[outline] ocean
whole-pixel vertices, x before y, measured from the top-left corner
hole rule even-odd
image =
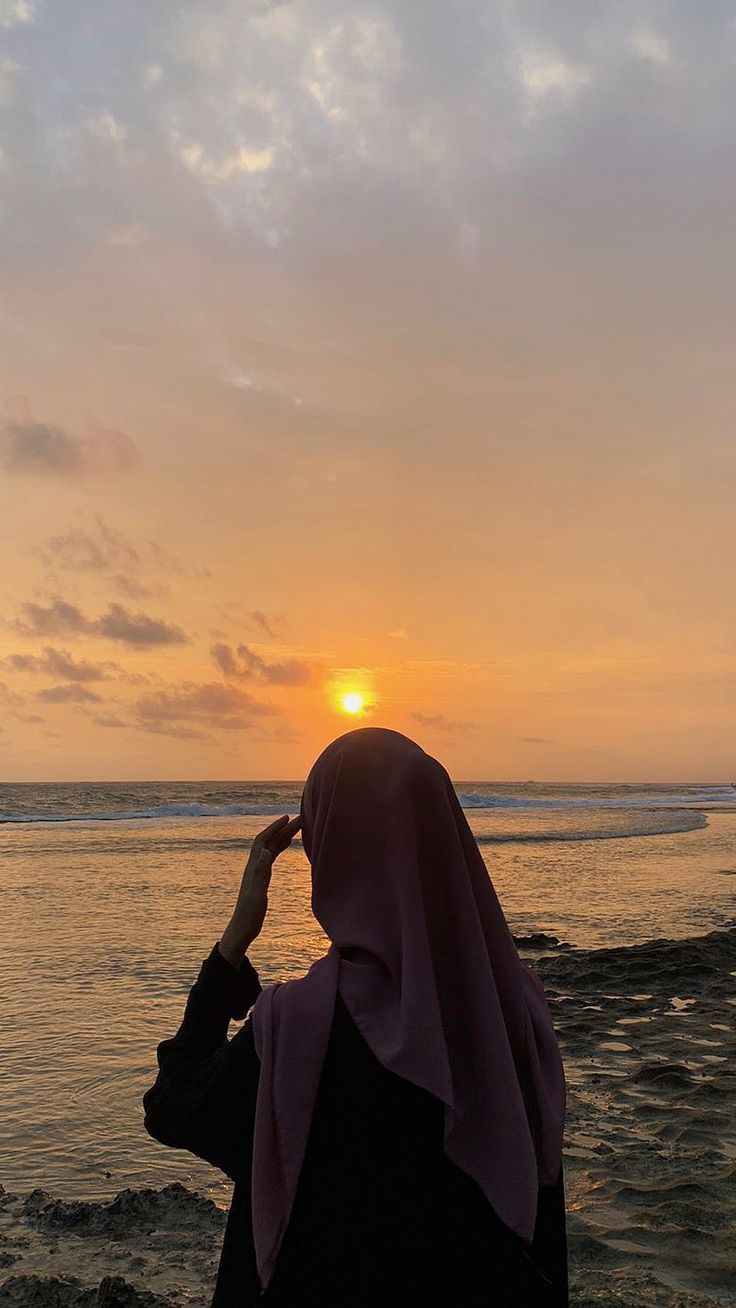
[[[736,1210],[736,1098],[733,1021],[736,1002],[736,789],[728,785],[564,785],[458,783],[458,794],[520,948],[544,979],[565,1059],[569,1091],[566,1169],[572,1263],[580,1285],[594,1288],[598,1274],[618,1285],[622,1303],[659,1303],[660,1286],[704,1304],[734,1304],[734,1262],[729,1250]],[[142,1129],[141,1095],[156,1077],[156,1044],[176,1032],[196,972],[229,918],[250,840],[275,814],[298,811],[300,782],[28,784],[0,786],[4,950],[0,959],[5,1055],[1,1065],[0,1181],[18,1195],[40,1187],[63,1200],[106,1202],[121,1191],[181,1183],[225,1207],[231,1184],[207,1164],[154,1143]],[[264,984],[302,975],[328,944],[310,913],[309,868],[298,840],[274,866],[267,923],[249,952]]]

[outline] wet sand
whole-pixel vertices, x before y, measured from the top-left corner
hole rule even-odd
[[[732,1308],[736,1303],[736,1047],[733,1022],[736,999],[736,928],[681,940],[660,940],[625,948],[575,950],[551,937],[537,936],[518,941],[544,979],[567,1065],[569,1098],[566,1162],[572,1302],[578,1308],[660,1308]],[[0,1308],[157,1308],[161,1305],[209,1308],[225,1222],[223,1209],[177,1182],[159,1189],[125,1189],[107,1202],[58,1199],[41,1189],[0,1195]]]
[[[157,1145],[142,1129],[141,1095],[153,1079],[156,1042],[176,1031],[196,971],[231,908],[232,857],[263,820],[249,817],[4,828],[4,901],[12,946],[0,961],[11,1034],[0,1070],[4,1105],[0,1210],[0,1308],[184,1308],[209,1308],[231,1188],[221,1173],[187,1154]],[[707,827],[677,815],[677,832],[663,835],[661,812],[577,809],[558,814],[472,812],[473,827],[522,952],[544,979],[565,1060],[569,1090],[566,1161],[572,1304],[610,1308],[736,1308],[736,935],[733,905],[736,815],[709,811]],[[309,912],[309,876],[298,849],[285,856],[269,912],[269,930],[252,952],[263,985],[302,974],[324,950],[324,940]],[[644,821],[656,835],[634,836]]]
[[[537,961],[555,1017],[566,1064],[569,1088],[566,1166],[571,1271],[575,1305],[600,1304],[610,1308],[632,1308],[646,1304],[729,1308],[736,1303],[736,978],[736,930],[730,928],[679,941],[654,941],[624,949],[606,949],[549,956]]]
[[[210,1201],[176,1182],[160,1189],[123,1190],[109,1203],[58,1200],[39,1188],[22,1197],[5,1192],[0,1195],[0,1262],[5,1263],[0,1284],[0,1304],[37,1308],[153,1308],[163,1305],[209,1306],[227,1214]]]

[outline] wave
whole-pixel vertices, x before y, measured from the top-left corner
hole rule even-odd
[[[625,825],[601,825],[597,827],[586,825],[576,827],[528,829],[475,834],[476,841],[479,845],[505,843],[578,842],[593,840],[622,839],[684,833],[705,828],[708,824],[706,813],[695,810],[672,809],[667,811],[657,810],[648,813],[644,810],[637,811]],[[619,816],[624,818],[628,815],[623,812]]]
[[[511,843],[581,842],[593,840],[609,840],[683,833],[707,827],[706,813],[695,810],[672,809],[665,811],[639,810],[625,823],[595,826],[590,823],[574,826],[475,832],[476,842],[482,846]],[[172,819],[230,818],[244,816],[274,816],[289,810],[287,805],[275,806],[237,804],[217,806],[197,803],[157,805],[147,809],[116,811],[19,815],[0,814],[0,825],[54,825],[81,822],[91,823],[138,822]],[[188,834],[180,843],[187,845],[197,841],[197,837]],[[205,845],[224,843],[207,836],[202,840]],[[239,848],[248,843],[247,836],[233,842]],[[164,839],[167,847],[175,842],[173,837]],[[622,811],[618,818],[623,819],[628,816]]]
[[[30,814],[0,814],[0,824],[48,823],[118,821],[140,821],[171,818],[205,818],[278,815],[288,811],[288,806],[267,805],[262,803],[219,805],[192,802],[155,805],[149,808],[90,812],[69,812]]]
[[[702,804],[716,804],[715,792],[708,792],[707,797],[643,795],[639,798],[623,797],[612,799],[558,798],[536,799],[524,796],[472,793],[457,795],[463,810],[480,814],[481,809],[489,813],[564,813],[605,811],[623,813],[630,809],[642,814],[639,828],[622,831],[614,828],[575,832],[558,830],[541,833],[500,833],[482,838],[490,840],[604,839],[621,836],[654,834],[659,831],[686,831],[705,825]],[[206,819],[251,816],[271,817],[297,810],[299,799],[286,797],[279,803],[260,800],[222,804],[198,801],[161,803],[143,807],[96,809],[76,809],[36,812],[0,812],[0,825],[81,822],[129,822],[174,819]],[[653,828],[651,818],[655,811],[667,815],[663,822],[674,824]],[[732,796],[736,798],[736,791],[728,791]]]
[[[729,786],[710,789],[694,788],[690,793],[625,793],[611,797],[595,796],[588,798],[574,796],[566,797],[548,797],[514,796],[473,792],[458,795],[461,805],[465,809],[516,810],[582,810],[672,807],[731,804],[736,809],[736,789]]]

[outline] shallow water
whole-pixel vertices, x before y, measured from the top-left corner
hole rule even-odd
[[[736,1156],[733,1017],[736,1000],[736,934],[708,935],[735,921],[736,813],[703,812],[621,802],[604,807],[470,808],[466,811],[513,931],[520,938],[542,931],[575,947],[538,959],[563,1047],[570,1089],[567,1172],[572,1258],[603,1265],[623,1280],[645,1267],[676,1289],[698,1289],[711,1303],[728,1302],[727,1222],[732,1221]],[[182,1181],[226,1205],[231,1186],[206,1164],[155,1144],[142,1129],[141,1095],[155,1077],[155,1048],[179,1025],[188,989],[230,915],[248,840],[268,820],[259,815],[193,816],[11,824],[0,830],[6,947],[0,960],[6,1054],[0,1072],[4,1112],[0,1128],[0,1180],[17,1192],[38,1185],[67,1198],[108,1199],[122,1188]],[[265,931],[249,952],[264,984],[302,974],[328,943],[309,912],[309,868],[298,843],[276,864]],[[278,812],[293,795],[283,790],[273,799]],[[645,946],[654,937],[680,943]]]

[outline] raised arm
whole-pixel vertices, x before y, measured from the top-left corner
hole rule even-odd
[[[267,898],[273,860],[289,845],[300,824],[299,816],[291,820],[284,814],[254,838],[230,922],[204,962],[188,998],[182,1023],[175,1036],[157,1046],[158,1077],[143,1097],[144,1127],[153,1138],[168,1146],[188,1150],[223,1170],[234,1182],[246,1178],[250,1172],[252,1129],[260,1068],[248,1020],[232,1040],[227,1039],[230,1020],[245,1017],[261,992],[260,979],[245,953],[262,928],[267,909]]]
[[[230,1020],[245,1017],[261,990],[258,975],[246,956],[237,969],[223,957],[217,942],[203,964],[187,999],[183,1020],[176,1034],[157,1046],[158,1076],[143,1098],[144,1128],[155,1139],[166,1146],[187,1150],[218,1167],[235,1182],[245,1177],[249,1168],[252,1131],[247,1124],[253,1120],[260,1067],[248,1021],[231,1041],[227,1038]]]

